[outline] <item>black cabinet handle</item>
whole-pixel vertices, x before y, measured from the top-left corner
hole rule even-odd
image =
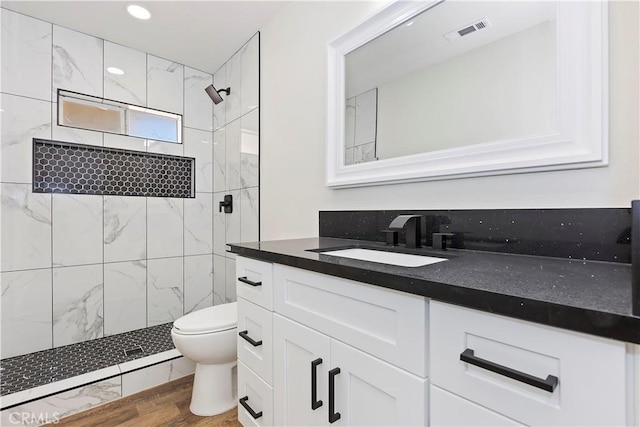
[[[251,408],[247,402],[248,398],[248,396],[246,396],[240,399],[239,398],[239,403],[247,410],[254,419],[257,419],[261,417],[263,413],[261,411],[257,413]]]
[[[239,336],[241,337],[255,347],[262,345],[262,340],[258,341],[253,340],[252,338],[248,336],[248,330],[243,331],[239,332]]]
[[[553,393],[558,383],[558,377],[549,374],[546,379],[542,379],[492,362],[484,359],[479,358],[474,355],[474,350],[470,349],[466,349],[463,353],[460,354],[460,360],[487,370],[527,384],[540,389]]]
[[[341,414],[339,412],[335,412],[335,376],[340,373],[340,368],[334,368],[328,372],[329,384],[329,412],[328,419],[329,423],[333,423],[341,418]]]
[[[323,405],[323,400],[317,400],[317,366],[322,363],[322,358],[319,358],[311,361],[311,410],[316,410]]]
[[[250,280],[245,276],[246,277],[239,277],[238,280],[251,286],[261,286],[262,284],[262,282],[254,282]]]

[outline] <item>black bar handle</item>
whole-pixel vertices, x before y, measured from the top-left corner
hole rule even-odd
[[[246,278],[248,277],[245,276],[243,277],[239,277],[238,280],[251,286],[261,286],[262,284],[262,282],[254,282]]]
[[[311,409],[315,410],[323,405],[323,400],[317,400],[317,366],[323,363],[322,357],[311,361]]]
[[[262,340],[258,341],[253,340],[252,338],[248,336],[248,330],[244,330],[244,331],[239,332],[239,336],[241,337],[255,347],[262,345]]]
[[[558,383],[558,377],[549,374],[545,380],[495,363],[484,359],[479,358],[474,355],[474,350],[470,349],[466,349],[463,353],[460,354],[460,360],[487,370],[527,384],[540,389],[553,393]]]
[[[248,398],[248,396],[242,397],[244,398],[239,399],[239,403],[247,410],[254,419],[258,419],[259,418],[263,415],[262,411],[261,411],[257,413],[251,408],[247,402]]]
[[[335,376],[340,373],[340,368],[334,368],[328,372],[329,386],[329,412],[328,419],[329,423],[333,423],[341,418],[341,414],[339,412],[335,412]]]

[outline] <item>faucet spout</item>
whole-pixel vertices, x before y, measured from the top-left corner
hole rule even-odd
[[[421,223],[422,215],[399,215],[393,220],[389,226],[389,230],[400,230],[406,227],[406,248],[417,248],[421,247]]]

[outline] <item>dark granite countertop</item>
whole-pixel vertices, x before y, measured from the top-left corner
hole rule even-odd
[[[363,241],[321,237],[315,238],[231,244],[231,252],[247,257],[286,265],[428,297],[440,301],[516,318],[618,340],[640,344],[640,318],[631,314],[631,264],[567,259],[452,249],[444,252],[426,248],[416,250],[425,255],[447,257],[448,261],[421,267],[403,267],[331,256],[309,251],[309,249],[351,247],[389,248],[383,244]]]

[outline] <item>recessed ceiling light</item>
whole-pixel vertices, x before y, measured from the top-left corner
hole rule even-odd
[[[108,72],[115,75],[123,75],[124,73],[125,72],[121,69],[116,67],[107,67],[107,72]]]
[[[141,6],[137,5],[130,5],[127,7],[127,11],[134,17],[142,20],[146,20],[150,18],[151,16],[150,12],[148,10]]]

